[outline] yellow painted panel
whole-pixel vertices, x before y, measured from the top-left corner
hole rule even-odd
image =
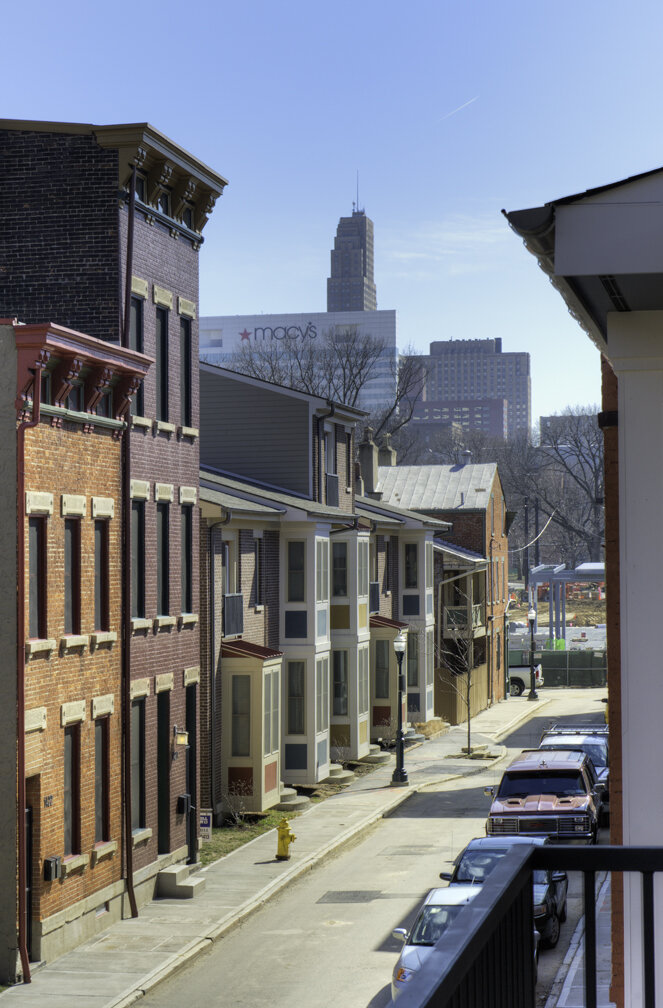
[[[330,727],[331,745],[341,747],[350,747],[350,724],[340,724],[332,723]]]
[[[360,744],[367,742],[367,722],[362,720],[359,724],[359,740]]]
[[[360,628],[365,629],[368,624],[368,605],[364,603],[358,606],[358,623]]]

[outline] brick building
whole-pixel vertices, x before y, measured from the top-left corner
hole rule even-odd
[[[124,859],[137,903],[154,895],[157,874],[176,861],[195,860],[199,654],[198,531],[198,257],[204,225],[226,181],[148,124],[103,126],[1,120],[0,256],[7,267],[0,290],[0,314],[30,321],[53,318],[108,342],[141,351],[156,362],[135,397],[128,453],[126,531],[130,541],[131,605],[125,626],[125,671],[132,681],[127,748],[132,753],[124,778],[125,796],[132,812]]]

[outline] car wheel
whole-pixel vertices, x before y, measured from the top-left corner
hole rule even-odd
[[[559,913],[559,919],[560,923],[564,923],[567,919],[567,902],[565,898],[564,903]]]
[[[555,911],[551,917],[550,927],[546,937],[541,940],[545,948],[551,949],[555,947],[559,941],[560,931],[560,919]]]
[[[522,680],[513,677],[510,681],[510,695],[518,697],[522,695],[524,691],[524,684]]]

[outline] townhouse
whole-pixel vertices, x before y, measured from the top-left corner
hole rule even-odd
[[[114,345],[146,354],[155,363],[136,390],[123,472],[124,596],[130,599],[122,629],[124,673],[128,680],[126,764],[122,781],[127,812],[124,870],[131,914],[156,891],[157,876],[176,862],[195,861],[197,845],[199,628],[198,507],[199,434],[198,403],[198,258],[203,228],[227,181],[148,124],[93,125],[0,120],[2,187],[0,254],[8,266],[0,296],[0,315],[28,321],[51,319]]]

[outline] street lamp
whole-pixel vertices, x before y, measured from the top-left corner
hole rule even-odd
[[[528,618],[530,629],[530,690],[527,697],[527,701],[534,701],[538,700],[538,695],[536,691],[535,684],[534,653],[534,627],[536,619],[536,611],[533,606],[528,613]]]
[[[391,784],[395,786],[404,786],[408,784],[408,776],[404,766],[404,748],[403,715],[402,711],[403,705],[404,684],[403,671],[403,659],[406,646],[406,640],[400,632],[398,636],[394,641],[394,646],[398,667],[398,713],[396,747],[396,766],[393,772]]]

